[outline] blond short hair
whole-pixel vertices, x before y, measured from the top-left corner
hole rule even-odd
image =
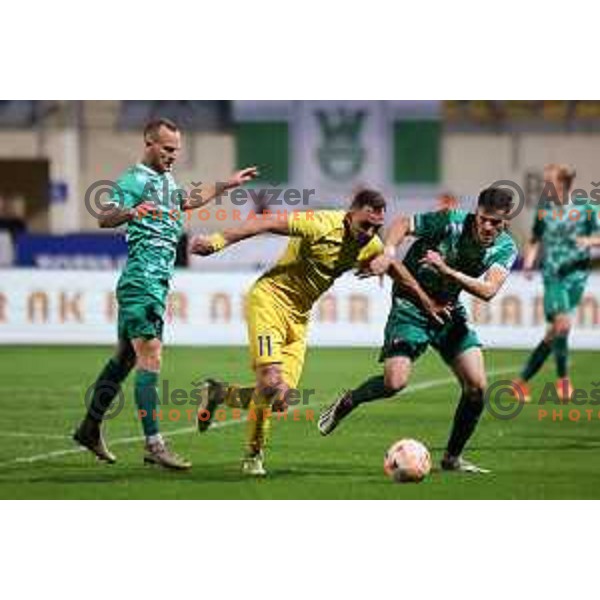
[[[576,171],[575,167],[569,164],[563,163],[550,163],[545,165],[545,169],[556,169],[557,173],[557,177],[560,181],[564,181],[570,186],[574,180],[576,176]]]

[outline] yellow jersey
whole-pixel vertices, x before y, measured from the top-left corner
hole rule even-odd
[[[368,243],[361,246],[355,238],[346,228],[344,222],[346,212],[342,210],[325,210],[321,211],[292,212],[288,218],[289,230],[291,238],[285,252],[276,264],[259,278],[254,289],[271,293],[274,301],[300,316],[307,315],[318,298],[345,272],[383,252],[383,243],[378,236],[373,237]]]

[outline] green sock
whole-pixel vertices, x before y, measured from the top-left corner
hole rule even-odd
[[[93,392],[88,407],[87,418],[100,423],[113,400],[120,389],[120,385],[129,374],[131,368],[128,364],[120,363],[112,357],[105,365],[98,377],[94,385]]]
[[[529,357],[521,374],[521,378],[525,381],[529,381],[540,369],[552,351],[552,346],[546,343],[544,339],[534,350]]]
[[[467,442],[473,433],[479,420],[484,408],[483,396],[482,392],[473,393],[469,395],[463,392],[455,414],[453,425],[449,440],[447,446],[447,453],[454,458],[460,456]]]
[[[559,378],[563,378],[567,376],[568,370],[568,337],[564,335],[555,337],[553,347],[556,362],[557,374]]]
[[[142,370],[137,370],[135,378],[135,400],[142,423],[143,430],[146,437],[157,435],[159,431],[157,411],[158,401],[158,392],[157,387],[159,375],[157,372]]]
[[[380,376],[374,376],[364,382],[351,392],[352,403],[353,407],[357,406],[364,403],[379,399],[391,397],[397,393],[397,391],[386,387],[384,383],[384,378],[381,374]]]

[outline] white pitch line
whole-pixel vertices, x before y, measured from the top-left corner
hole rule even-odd
[[[67,435],[52,434],[48,434],[43,432],[28,432],[0,431],[0,437],[8,437],[21,438],[19,437],[29,438],[29,437],[41,439],[60,439],[65,440],[71,437]]]
[[[12,394],[16,393],[21,394],[32,394],[40,393],[40,387],[7,387],[3,385],[1,389],[3,394]],[[60,389],[48,389],[43,392],[52,395],[59,395],[63,396],[71,392],[77,393],[81,394],[82,388],[81,386],[69,385],[71,386],[66,386]]]
[[[82,452],[89,452],[85,447],[73,447],[71,448],[25,457],[18,457],[7,462],[0,463],[0,467],[20,463],[32,463],[67,455],[76,454]],[[146,437],[142,435],[133,436],[115,439],[110,442],[111,446],[143,441]],[[161,432],[164,438],[168,438],[174,436],[197,431],[196,425],[171,431]],[[211,425],[211,430],[241,423],[247,421],[246,416],[243,419],[219,422],[215,423]],[[56,436],[62,439],[70,439],[72,436]]]
[[[75,454],[88,451],[82,447],[77,447],[24,457],[17,457],[9,461],[0,463],[0,467],[7,466],[13,464],[25,463],[29,464],[62,456]],[[445,378],[421,382],[411,385],[400,397],[405,397],[411,393],[418,392],[454,382],[457,382],[454,376]],[[146,438],[142,435],[115,439],[110,442],[111,446],[131,443],[141,441]],[[243,423],[247,421],[247,417],[228,421],[220,421],[211,425],[210,430]],[[168,432],[161,432],[165,438],[192,432],[197,430],[196,426],[191,426]],[[488,375],[494,376],[513,372],[518,367],[514,366],[501,369],[488,371]],[[66,436],[56,436],[64,440]],[[306,410],[309,406],[305,406],[302,410]]]

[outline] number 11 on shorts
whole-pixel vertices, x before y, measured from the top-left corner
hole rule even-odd
[[[271,335],[258,335],[259,349],[259,356],[272,356],[272,352]],[[266,349],[266,354],[265,352]]]

